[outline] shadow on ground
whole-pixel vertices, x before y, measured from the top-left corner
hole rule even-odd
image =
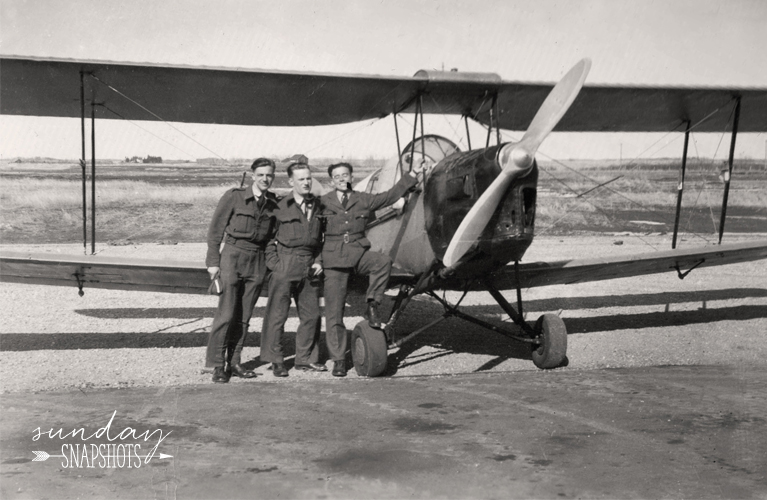
[[[767,296],[767,290],[756,288],[733,288],[707,291],[639,294],[606,297],[602,296],[532,300],[524,303],[525,311],[534,319],[539,311],[591,309],[614,307],[665,305],[665,311],[618,314],[565,319],[570,335],[620,330],[648,328],[686,325],[728,320],[745,320],[767,317],[767,305],[745,305],[708,309],[707,302]],[[516,342],[472,324],[452,317],[424,332],[390,355],[388,374],[393,374],[400,368],[429,361],[455,353],[483,354],[496,356],[479,370],[487,370],[507,359],[530,359],[529,345]],[[37,350],[201,347],[207,344],[208,331],[180,332],[157,331],[138,333],[129,332],[107,333],[55,333],[51,334],[17,333],[0,335],[0,351],[20,351]],[[215,308],[121,308],[78,310],[79,314],[100,318],[171,318],[181,320],[174,328],[190,322],[214,316]],[[441,305],[426,296],[413,300],[394,330],[395,338],[400,338],[438,318],[444,311]],[[465,313],[513,331],[519,330],[509,321],[504,321],[499,307],[491,305],[461,307]],[[361,316],[365,302],[355,297],[347,309],[346,316]],[[697,310],[673,311],[668,309],[675,303],[701,303]],[[282,341],[287,354],[295,351],[294,334],[289,331]],[[260,346],[260,332],[250,332],[246,346]],[[256,307],[254,317],[264,315],[264,307]],[[423,346],[433,347],[428,353],[416,354]],[[261,365],[257,358],[248,362],[251,368]],[[326,359],[323,334],[321,359]],[[291,307],[291,316],[295,318],[295,309]]]

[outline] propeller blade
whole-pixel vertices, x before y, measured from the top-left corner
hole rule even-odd
[[[583,59],[576,64],[555,86],[542,104],[520,142],[507,144],[502,147],[498,157],[503,170],[480,197],[465,217],[454,234],[443,258],[444,266],[450,267],[457,263],[476,242],[500,204],[513,179],[524,175],[532,168],[535,153],[542,142],[553,129],[569,108],[579,93],[591,66],[590,59]]]
[[[536,114],[519,144],[524,146],[533,156],[540,145],[565,114],[579,93],[591,66],[591,60],[585,57],[575,65],[568,72],[557,84],[548,95]]]

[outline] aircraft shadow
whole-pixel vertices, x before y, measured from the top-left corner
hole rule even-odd
[[[767,289],[755,288],[735,288],[731,289],[691,292],[667,292],[610,296],[569,297],[523,300],[523,306],[526,311],[543,311],[585,309],[596,309],[608,307],[649,306],[689,302],[706,302],[720,300],[767,297]],[[200,307],[198,308],[127,308],[79,309],[74,311],[78,314],[89,317],[108,319],[192,319],[213,318],[216,311],[216,307]],[[462,306],[462,309],[470,314],[496,314],[501,310],[495,304],[480,306]],[[361,315],[363,304],[358,300],[350,300],[353,315]],[[256,306],[252,317],[263,317],[266,310],[265,306]],[[297,317],[295,306],[290,308],[289,317]],[[406,310],[405,315],[410,315],[410,311]]]
[[[767,317],[767,305],[745,305],[711,309],[707,309],[707,302],[722,300],[767,297],[767,290],[751,288],[738,288],[697,292],[669,292],[615,296],[596,296],[524,301],[523,306],[529,322],[534,321],[538,313],[560,309],[569,310],[594,309],[609,307],[654,306],[665,306],[663,311],[640,313],[623,313],[588,317],[564,318],[569,335],[633,329],[640,335],[643,328],[667,327],[708,323],[729,320],[747,320]],[[475,371],[489,370],[509,359],[531,360],[530,345],[508,339],[503,336],[457,318],[450,318],[436,325],[402,346],[389,356],[385,375],[393,375],[401,368],[415,365],[458,353],[465,353],[495,356]],[[405,313],[397,326],[395,335],[403,337],[442,314],[444,310],[442,306],[434,301],[421,301]],[[461,306],[463,312],[516,333],[521,330],[509,320],[500,321],[500,309],[497,305]],[[668,309],[674,304],[700,302],[697,310],[672,311]],[[416,353],[424,347],[431,347],[426,353]]]
[[[536,318],[538,311],[592,309],[605,307],[665,305],[665,309],[653,312],[609,314],[598,316],[565,319],[569,335],[632,329],[641,335],[642,328],[664,327],[699,324],[727,320],[746,320],[767,317],[767,305],[743,305],[710,309],[705,306],[708,301],[765,297],[767,293],[764,289],[736,288],[710,291],[639,294],[625,296],[603,296],[532,300],[523,303],[528,318]],[[528,345],[512,341],[500,335],[456,318],[449,318],[406,343],[389,357],[389,374],[396,373],[397,368],[421,363],[456,353],[484,354],[495,357],[479,370],[488,369],[508,359],[531,359]],[[82,333],[14,333],[0,334],[0,351],[56,350],[73,349],[117,349],[124,348],[201,347],[207,344],[208,331],[178,332],[159,331],[154,332]],[[106,318],[171,318],[196,321],[214,314],[214,308],[157,308],[151,309],[124,308],[87,310],[89,315]],[[444,312],[441,305],[430,299],[416,298],[410,304],[394,330],[398,339],[437,318]],[[509,321],[502,321],[499,307],[492,305],[460,307],[468,314],[513,331],[519,330]],[[286,332],[282,342],[287,355],[295,352],[294,332]],[[701,302],[698,310],[668,311],[674,303]],[[347,316],[361,316],[365,304],[355,299],[347,309]],[[260,346],[260,331],[249,332],[245,346]],[[435,349],[428,354],[415,354],[425,345]],[[321,342],[321,360],[326,360],[323,331]],[[263,314],[263,307],[256,309],[256,314]],[[257,357],[246,366],[259,362]],[[295,317],[295,309],[291,307],[291,316]]]

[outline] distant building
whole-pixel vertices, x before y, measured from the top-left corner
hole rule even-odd
[[[157,157],[148,155],[147,157],[143,159],[143,163],[151,163],[149,164],[158,163],[162,163],[162,158],[158,156]]]
[[[309,164],[308,157],[302,154],[296,154],[288,158],[282,160],[282,163],[289,164],[294,163]]]

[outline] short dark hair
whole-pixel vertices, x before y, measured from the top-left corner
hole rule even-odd
[[[293,174],[294,171],[304,169],[311,170],[310,166],[308,164],[299,162],[295,162],[293,163],[292,163],[288,166],[287,171],[288,177],[292,178]]]
[[[254,171],[260,167],[271,167],[273,170],[277,168],[274,161],[268,158],[261,157],[256,159],[251,166],[251,170]]]
[[[337,168],[344,167],[348,169],[350,174],[354,173],[353,172],[353,168],[351,164],[344,162],[339,163],[333,164],[328,167],[328,173],[331,178],[333,174],[332,175],[333,170]]]

